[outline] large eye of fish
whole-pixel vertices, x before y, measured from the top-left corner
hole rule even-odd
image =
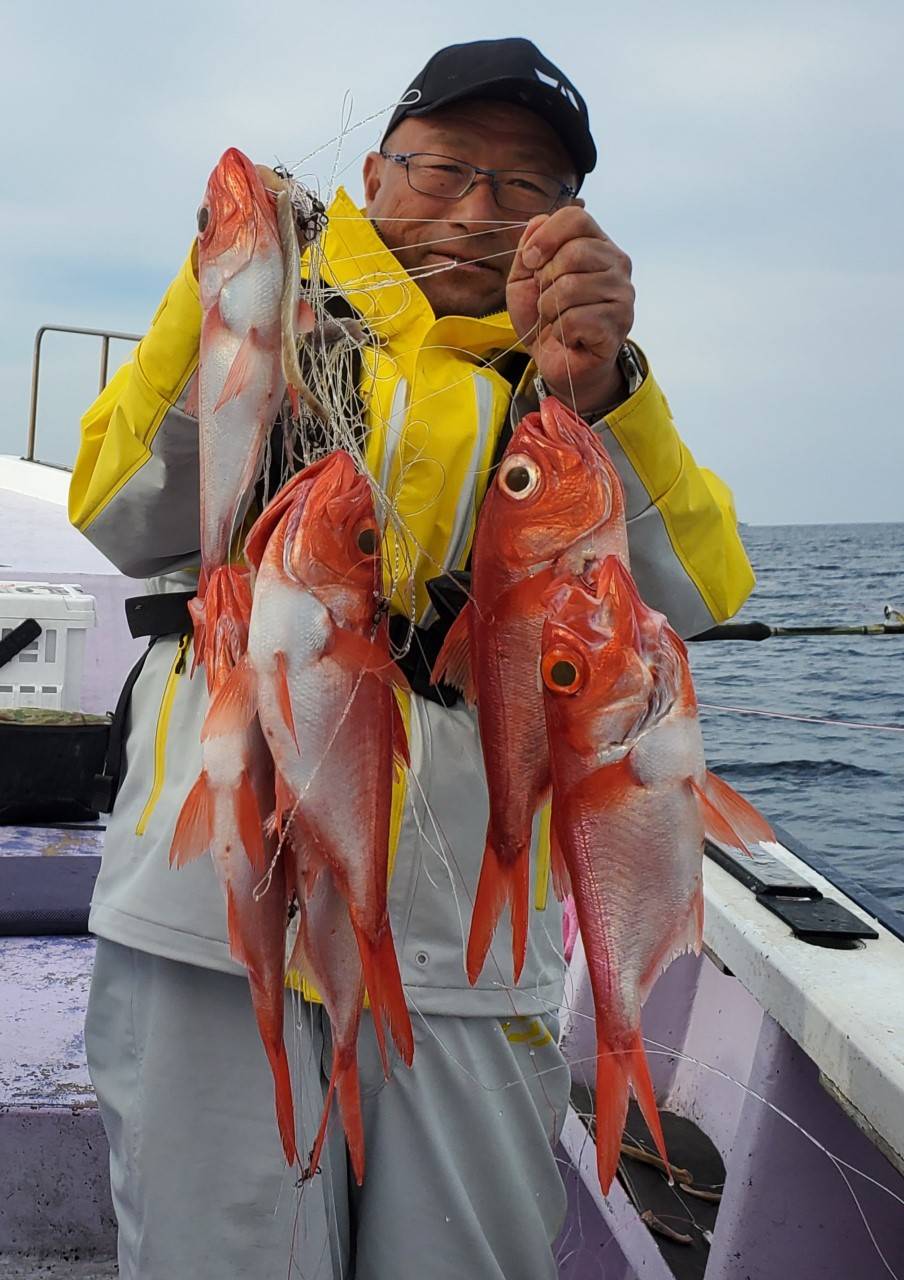
[[[563,694],[573,694],[579,691],[584,682],[584,664],[581,656],[571,650],[555,647],[544,656],[541,665],[541,673],[544,683],[551,692]]]
[[[540,482],[540,470],[536,462],[529,455],[513,454],[505,459],[499,469],[498,483],[507,495],[517,500],[525,499],[535,492]]]
[[[206,229],[209,222],[210,212],[208,207],[203,205],[198,209],[197,220],[198,231],[203,234]]]
[[[376,552],[377,546],[377,534],[376,529],[372,526],[368,526],[361,529],[356,536],[356,542],[359,550],[365,555],[371,556]]]

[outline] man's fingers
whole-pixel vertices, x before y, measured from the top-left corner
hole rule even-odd
[[[576,273],[609,272],[615,277],[629,282],[632,268],[631,260],[611,242],[588,238],[567,241],[546,264],[534,273],[541,288],[550,287],[558,278]]]
[[[541,342],[550,338],[568,348],[584,347],[600,357],[614,356],[624,340],[622,325],[612,323],[606,308],[596,304],[576,306],[564,311],[551,323],[542,327]]]
[[[530,240],[533,233],[549,219],[549,215],[536,215],[529,220],[525,227],[518,244],[514,260],[509,275],[509,283],[525,279],[532,276],[534,268],[525,263],[522,256],[522,251]]]
[[[524,265],[530,270],[537,270],[552,259],[568,241],[590,238],[604,244],[613,244],[592,217],[583,209],[570,205],[544,217],[541,225],[535,227],[528,223],[520,247]]]
[[[634,290],[632,285],[607,270],[572,273],[559,277],[548,287],[540,289],[538,309],[541,322],[551,323],[571,308],[588,305],[623,309],[629,321],[633,318]]]

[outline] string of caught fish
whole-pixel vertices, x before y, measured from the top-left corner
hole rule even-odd
[[[201,447],[202,568],[194,614],[196,666],[203,666],[212,701],[202,732],[202,769],[176,825],[170,861],[178,867],[210,850],[226,893],[231,950],[248,970],[258,1024],[274,1076],[278,1125],[289,1164],[297,1158],[292,1090],[283,1034],[286,916],[292,901],[299,925],[289,967],[302,969],[320,990],[334,1030],[333,1072],[306,1174],[316,1169],[335,1091],[357,1180],[365,1175],[356,1045],[365,988],[387,1075],[386,1031],[410,1066],[414,1040],[387,913],[387,866],[393,768],[409,764],[406,735],[395,694],[408,688],[390,650],[373,480],[366,479],[360,415],[349,410],[348,378],[363,336],[327,314],[318,253],[324,210],[308,192],[294,188],[287,243],[284,191],[271,198],[247,157],[229,150],[213,172],[199,219],[199,275],[203,312],[198,412]],[[699,948],[702,922],[700,861],[705,830],[740,847],[773,834],[749,806],[705,770],[686,651],[663,617],[643,605],[630,574],[621,480],[597,437],[577,415],[549,396],[518,425],[488,492],[476,526],[468,601],[448,634],[434,672],[475,700],[490,796],[489,828],[466,952],[468,978],[476,982],[505,902],[512,909],[514,981],[523,966],[528,928],[528,863],[534,814],[553,789],[552,864],[556,893],[573,892],[592,975],[600,1046],[597,1086],[599,1172],[604,1189],[612,1182],[632,1083],[663,1159],[667,1158],[640,1035],[639,1008],[658,970],[690,945]],[[600,838],[627,798],[650,833],[648,862],[624,850],[621,870],[637,903],[652,903],[648,918],[625,920],[607,914],[614,853]],[[268,434],[288,390],[291,406],[278,482],[244,541],[244,565],[231,560],[232,536],[252,501]],[[299,297],[295,228],[307,243],[309,288]],[[664,895],[683,905],[665,938],[655,905]],[[225,197],[245,202],[240,231],[219,216]],[[613,682],[627,671],[633,693],[613,698]],[[660,741],[677,762],[663,777]],[[387,520],[398,519],[389,493],[380,493]],[[260,287],[236,287],[243,271]]]
[[[340,358],[313,360],[303,374],[286,349],[287,278],[297,279],[295,252],[282,252],[289,265],[278,288],[276,267],[279,225],[274,228],[269,200],[248,160],[231,151],[212,176],[199,221],[199,269],[204,317],[198,391],[202,465],[202,575],[193,611],[196,628],[195,663],[204,667],[213,702],[203,733],[203,769],[177,823],[171,858],[177,867],[211,848],[226,891],[232,952],[248,967],[260,1030],[274,1071],[279,1122],[287,1158],[294,1161],[294,1119],[279,1009],[274,994],[284,967],[273,939],[292,893],[306,904],[296,952],[316,974],[317,958],[305,944],[307,917],[319,910],[317,895],[329,891],[326,911],[344,889],[373,1005],[384,999],[384,1014],[404,1056],[410,1058],[410,1030],[385,916],[385,852],[370,892],[354,897],[349,868],[313,819],[304,833],[318,854],[300,862],[294,840],[286,862],[295,862],[276,877],[277,857],[288,833],[303,825],[298,813],[330,753],[362,688],[380,691],[383,673],[394,669],[387,645],[375,666],[362,646],[348,658],[352,684],[338,718],[320,714],[317,723],[338,725],[301,780],[273,747],[280,728],[297,738],[285,644],[274,672],[254,643],[259,622],[266,633],[267,612],[260,605],[271,540],[281,536],[285,563],[287,521],[295,517],[297,538],[308,508],[318,507],[310,489],[338,469],[338,480],[327,487],[333,498],[353,489],[357,475],[350,454],[363,464],[359,431],[340,413],[348,398],[348,332],[342,327],[332,346]],[[229,563],[229,549],[251,495],[263,446],[286,385],[294,392],[292,434],[286,433],[284,453],[273,497],[245,541],[248,568]],[[340,1089],[356,1174],[363,1177],[363,1152],[353,1064],[338,1054],[332,1088]],[[269,278],[270,314],[235,315],[228,293],[242,267]],[[359,543],[341,583],[368,559],[375,568],[363,594],[373,622],[373,602],[379,592],[378,529],[373,525],[358,531]],[[219,235],[218,200],[226,189],[245,191],[247,236]],[[303,301],[290,292],[288,311],[300,334],[312,334],[318,321],[316,284]],[[314,202],[294,193],[315,244],[319,211]],[[310,429],[325,419],[332,431],[309,452]],[[275,827],[261,829],[266,793],[273,792]],[[305,471],[284,483],[296,460],[299,422]],[[399,756],[405,755],[395,711],[388,721]],[[266,892],[247,892],[263,869],[268,868]],[[372,498],[363,481],[357,490],[372,516]],[[360,640],[373,651],[379,627]],[[275,707],[273,692],[260,677],[276,677]],[[374,844],[385,851],[385,832]],[[339,628],[348,646],[352,631]],[[374,759],[392,759],[378,749]],[[391,494],[382,497],[391,512]],[[317,1143],[310,1164],[316,1168]]]

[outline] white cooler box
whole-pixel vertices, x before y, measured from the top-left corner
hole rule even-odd
[[[42,628],[41,634],[0,670],[0,708],[40,707],[50,709],[79,710],[87,629],[96,625],[95,599],[75,584],[65,584],[0,582],[0,638],[4,638],[26,619],[33,618]]]

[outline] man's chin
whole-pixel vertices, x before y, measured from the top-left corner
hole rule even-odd
[[[505,291],[493,292],[476,290],[450,280],[427,276],[421,280],[419,284],[437,318],[450,315],[459,315],[477,318],[505,310]]]

